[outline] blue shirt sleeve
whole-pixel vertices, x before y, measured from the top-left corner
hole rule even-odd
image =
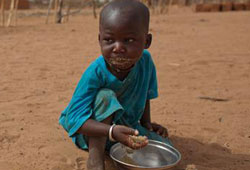
[[[150,53],[146,50],[144,50],[144,55],[148,55],[147,56],[149,68],[148,72],[149,71],[148,77],[149,76],[150,76],[149,81],[149,87],[147,93],[147,98],[148,100],[153,99],[158,97],[158,87],[157,80],[156,69]]]
[[[98,91],[98,89],[100,89],[102,83],[101,80],[98,75],[98,69],[97,64],[92,64],[84,73],[81,78],[76,88],[72,98],[69,104],[64,111],[63,111],[59,120],[59,122],[64,128],[68,133],[71,138],[84,123],[87,120],[91,117],[92,113],[92,104]]]

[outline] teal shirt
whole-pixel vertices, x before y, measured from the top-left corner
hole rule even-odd
[[[59,122],[64,128],[68,133],[70,137],[74,137],[78,129],[83,125],[86,120],[90,118],[93,112],[92,107],[96,95],[100,89],[105,88],[110,89],[114,91],[118,100],[122,106],[123,110],[115,115],[113,122],[117,124],[123,124],[132,127],[139,122],[143,114],[146,102],[146,100],[155,98],[158,96],[157,83],[156,70],[150,54],[147,50],[144,50],[142,56],[132,69],[126,78],[122,81],[116,78],[107,68],[103,56],[98,57],[86,70],[82,76],[76,88],[72,98],[68,105],[62,113],[60,117]]]

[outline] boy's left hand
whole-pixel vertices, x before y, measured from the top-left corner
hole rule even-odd
[[[165,138],[166,137],[168,137],[168,133],[167,129],[159,124],[155,123],[148,123],[150,122],[143,124],[144,127],[151,131],[153,131],[159,135]]]

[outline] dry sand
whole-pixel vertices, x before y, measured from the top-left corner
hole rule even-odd
[[[181,12],[177,10],[170,15],[152,16],[151,29],[153,36],[153,42],[150,49],[157,67],[159,86],[159,98],[152,101],[152,120],[169,128],[170,137],[183,156],[181,163],[177,166],[176,170],[194,167],[199,170],[250,170],[250,164],[250,16],[250,12],[200,13],[194,13],[188,10]],[[86,67],[100,54],[97,38],[98,30],[98,22],[90,15],[78,15],[70,18],[70,23],[59,25],[52,24],[44,25],[45,18],[36,16],[19,19],[17,27],[5,28],[0,28],[0,170],[60,170],[81,169],[85,164],[87,153],[76,148],[58,122],[58,117],[69,101],[76,85]],[[226,99],[229,101],[214,101],[210,98],[219,98]]]

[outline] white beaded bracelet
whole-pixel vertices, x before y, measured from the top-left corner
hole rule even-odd
[[[113,129],[115,125],[114,123],[110,128],[109,131],[109,139],[110,141],[115,142],[116,141],[112,136]]]

